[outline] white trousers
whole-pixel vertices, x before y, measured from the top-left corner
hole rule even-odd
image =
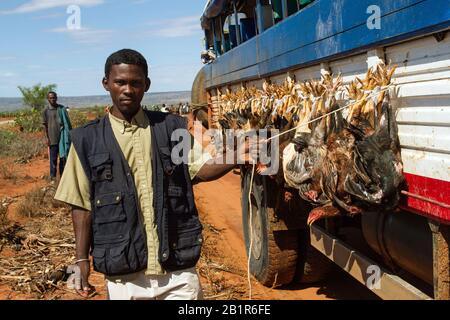
[[[204,298],[198,275],[195,267],[187,269],[173,272],[162,275],[145,275],[144,271],[122,277],[119,281],[112,278],[107,279],[107,285],[108,295],[110,300],[196,300]]]

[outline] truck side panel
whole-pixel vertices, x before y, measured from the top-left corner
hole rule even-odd
[[[386,60],[399,66],[394,77],[394,81],[398,86],[398,96],[395,102],[399,107],[397,118],[405,175],[408,182],[409,192],[432,200],[432,202],[410,196],[404,199],[404,206],[420,213],[433,216],[443,220],[450,221],[450,89],[450,36],[448,35],[440,42],[431,36],[386,48]],[[444,205],[432,203],[437,201]]]

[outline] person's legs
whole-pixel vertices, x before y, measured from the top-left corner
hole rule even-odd
[[[187,269],[173,272],[166,275],[162,278],[153,281],[157,284],[157,289],[156,300],[199,300],[203,299],[203,293],[198,275],[195,268],[195,267]]]
[[[144,271],[130,275],[123,276],[121,281],[110,279],[106,280],[107,284],[108,298],[110,300],[155,300],[155,295],[154,288],[152,288],[148,277],[146,276]]]
[[[65,166],[66,162],[66,158],[64,157],[60,157],[59,160],[59,173],[61,178],[63,173]]]
[[[52,179],[56,178],[57,163],[58,153],[59,148],[58,145],[52,145],[49,147],[49,151],[50,169],[50,176]]]
[[[198,275],[195,268],[190,269],[182,270],[162,275],[145,275],[144,271],[131,275],[123,276],[121,281],[115,281],[111,278],[107,280],[107,287],[109,300],[198,300],[203,299],[203,294]]]

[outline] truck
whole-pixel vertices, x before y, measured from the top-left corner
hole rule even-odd
[[[256,175],[251,180],[252,170],[241,167],[242,213],[243,230],[251,274],[261,283],[269,287],[288,284],[294,281],[310,283],[322,280],[326,277],[333,263],[340,267],[382,299],[449,299],[450,149],[450,1],[444,0],[208,0],[201,18],[201,25],[205,35],[205,45],[202,57],[205,64],[195,78],[192,88],[192,103],[195,115],[209,128],[219,128],[221,92],[238,90],[246,86],[261,87],[264,81],[280,83],[289,76],[297,81],[319,79],[324,72],[341,75],[345,84],[364,75],[368,69],[380,63],[398,65],[392,80],[395,85],[390,91],[391,102],[397,109],[396,119],[406,186],[401,192],[401,200],[395,212],[379,212],[363,213],[353,218],[329,218],[309,226],[304,222],[309,210],[303,205],[288,205],[282,200],[286,187],[265,176]]]

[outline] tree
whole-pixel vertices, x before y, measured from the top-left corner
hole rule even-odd
[[[57,84],[50,84],[46,86],[43,86],[39,83],[30,88],[18,86],[18,88],[21,92],[23,97],[23,103],[28,106],[29,106],[34,110],[38,111],[44,109],[47,100],[47,96],[48,92],[56,90]]]

